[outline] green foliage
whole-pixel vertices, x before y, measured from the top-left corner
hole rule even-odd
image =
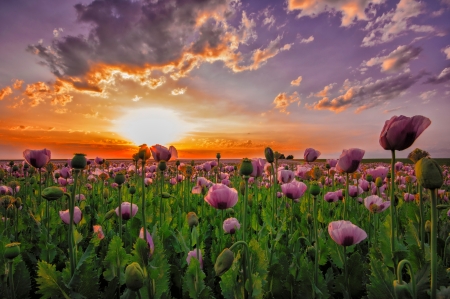
[[[107,281],[111,281],[114,277],[119,277],[120,272],[120,284],[123,284],[125,282],[124,273],[124,269],[127,264],[129,260],[130,256],[126,254],[122,241],[119,236],[114,236],[110,242],[106,256],[103,262],[106,269],[103,273],[104,277]]]
[[[154,242],[155,247],[154,252],[149,265],[147,267],[148,276],[151,284],[154,291],[153,298],[157,299],[162,298],[168,298],[170,290],[170,279],[169,281],[170,266],[165,255],[164,250],[162,243],[159,238],[157,231],[155,227],[152,233],[152,237]]]
[[[55,266],[48,263],[44,261],[38,261],[38,276],[36,280],[39,286],[38,294],[41,294],[43,299],[50,298],[58,298],[62,296],[66,299],[70,299],[70,296],[68,295],[68,291],[64,285],[61,278],[61,274],[57,271]]]
[[[199,261],[195,258],[191,258],[190,263],[184,276],[183,283],[183,289],[184,293],[188,293],[190,299],[202,299],[211,298],[211,291],[209,287],[205,286],[204,280],[206,276],[204,272],[200,269],[200,265]]]
[[[371,274],[370,277],[370,283],[367,287],[368,297],[370,299],[396,299],[394,293],[393,285],[393,281],[396,279],[393,274],[388,268],[385,264],[385,260],[381,260],[376,258],[374,253],[372,252],[371,256],[370,265]]]

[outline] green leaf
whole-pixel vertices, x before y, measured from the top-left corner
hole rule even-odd
[[[251,267],[251,271],[253,286],[252,285],[253,290],[253,294],[251,294],[251,298],[262,298],[264,294],[263,289],[266,283],[267,272],[267,268],[268,264],[265,258],[265,253],[262,249],[258,241],[252,239],[249,243],[250,259]]]
[[[149,250],[148,245],[145,241],[144,239],[138,238],[134,245],[134,248],[132,252],[133,256],[133,261],[137,262],[142,268],[146,268],[148,264],[149,260]]]
[[[30,275],[28,269],[27,269],[25,264],[20,255],[20,258],[15,258],[14,261],[15,266],[13,278],[14,282],[16,299],[17,298],[27,298],[29,297],[29,293],[31,289],[31,284]]]
[[[184,276],[183,283],[183,291],[188,293],[190,298],[194,299],[207,298],[211,297],[211,290],[205,286],[204,280],[206,276],[202,270],[200,269],[200,265],[199,261],[195,258],[191,258],[190,263]]]
[[[103,262],[106,269],[103,273],[104,277],[107,281],[111,281],[113,278],[118,277],[120,271],[120,284],[123,284],[125,282],[124,273],[124,269],[129,260],[129,255],[127,255],[123,245],[122,241],[119,236],[114,236],[109,244],[107,253],[105,258]]]
[[[43,299],[50,298],[58,297],[62,295],[65,299],[70,299],[70,296],[66,292],[65,288],[60,280],[61,274],[56,271],[56,267],[44,261],[38,261],[38,268],[36,281],[39,286],[39,290],[37,293],[41,294]]]
[[[371,253],[370,269],[371,267],[370,283],[367,287],[368,297],[370,299],[395,299],[393,287],[393,281],[396,279],[393,274],[388,268],[385,264],[385,260],[382,261],[375,258],[373,253],[372,255]]]
[[[147,269],[152,286],[155,291],[153,298],[157,299],[161,298],[165,298],[166,294],[170,292],[169,283],[170,266],[164,253],[164,249],[162,243],[159,238],[155,226],[152,235],[155,247],[154,252],[149,265]]]

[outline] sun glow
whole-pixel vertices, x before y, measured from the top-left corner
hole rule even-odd
[[[123,117],[114,121],[115,125],[114,130],[137,145],[144,144],[152,145],[154,144],[169,145],[183,137],[183,135],[193,128],[193,125],[182,120],[176,112],[172,110],[161,108],[145,108],[143,109],[126,111]]]

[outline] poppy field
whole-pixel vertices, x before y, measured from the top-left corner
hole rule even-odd
[[[424,116],[395,116],[385,122],[379,137],[380,146],[392,154],[391,163],[364,162],[365,149],[345,148],[339,158],[318,162],[320,150],[306,148],[303,160],[284,160],[275,149],[268,147],[260,154],[265,158],[243,159],[234,164],[219,154],[203,162],[182,160],[174,147],[140,145],[130,160],[104,160],[100,153],[94,159],[78,153],[68,160],[52,160],[51,149],[36,150],[24,149],[23,160],[0,163],[0,298],[319,298],[450,298],[450,249],[447,242],[450,237],[449,166],[433,160],[425,149],[414,149],[413,144],[432,122]],[[409,163],[396,162],[396,152],[409,150]]]

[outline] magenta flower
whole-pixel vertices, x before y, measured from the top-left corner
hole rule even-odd
[[[100,157],[96,157],[94,161],[95,161],[96,164],[101,165],[104,163],[104,159]]]
[[[378,167],[374,169],[370,169],[366,171],[366,173],[372,175],[374,181],[379,177],[383,180],[386,178],[389,171],[389,169],[388,167],[378,166]]]
[[[154,244],[151,236],[148,230],[146,230],[147,243],[149,248],[149,256],[151,256],[153,254],[154,250]],[[144,239],[145,241],[144,234],[144,228],[142,227],[139,234],[139,238]]]
[[[138,206],[134,204],[131,205],[129,202],[122,202],[121,207],[122,219],[124,220],[128,220],[135,216],[138,211]],[[118,206],[115,210],[117,216],[120,217],[119,212],[119,208]]]
[[[356,197],[364,192],[362,188],[358,186],[351,185],[350,187],[349,185],[349,196],[354,198],[355,197]]]
[[[208,172],[210,171],[212,167],[211,166],[210,162],[206,162],[202,164],[203,171]]]
[[[76,194],[75,196],[75,200],[79,201],[83,201],[86,200],[85,195],[83,194]]]
[[[75,206],[74,210],[73,219],[74,224],[77,224],[81,221],[82,217],[82,213],[79,207]],[[59,211],[59,215],[61,219],[65,224],[69,224],[70,222],[70,214],[68,209],[64,211]]]
[[[208,191],[208,192],[204,199],[208,204],[217,209],[225,209],[233,207],[237,203],[238,199],[238,194],[236,189],[227,187],[226,185],[220,184],[214,184]]]
[[[431,123],[430,119],[420,115],[417,115],[410,118],[402,115],[398,116],[394,116],[389,120],[386,121],[381,133],[379,141],[380,145],[386,150],[396,150],[401,151],[410,147],[414,142],[421,134]]]
[[[334,221],[328,225],[328,231],[331,238],[338,244],[344,246],[349,246],[360,243],[363,240],[367,238],[367,234],[364,230],[353,224],[349,221],[342,220],[338,221]]]
[[[328,159],[327,158],[326,163],[330,165],[330,168],[336,167],[338,160],[334,159]]]
[[[360,179],[358,183],[358,186],[365,192],[369,191],[370,189],[370,185],[368,181],[363,179]]]
[[[370,211],[374,213],[379,213],[385,210],[389,207],[390,207],[391,202],[389,201],[385,201],[381,198],[376,195],[372,195],[367,197],[364,199],[364,204],[366,208]]]
[[[71,173],[70,175],[70,169],[68,167],[64,167],[60,170],[59,174],[60,172],[61,177],[66,179],[70,177]]]
[[[200,257],[197,256],[197,249],[195,249],[189,252],[188,253],[186,260],[186,261],[189,266],[191,258],[197,258],[195,259],[199,260],[201,270],[203,267],[203,263],[201,250],[200,249],[198,250]]]
[[[295,180],[290,183],[285,184],[281,185],[282,193],[287,197],[293,200],[299,199],[305,192],[307,188],[306,184],[302,182],[296,181]]]
[[[339,158],[336,168],[340,171],[348,173],[352,173],[356,171],[358,168],[363,157],[365,153],[365,151],[361,149],[355,148],[351,148],[347,150],[345,148]]]
[[[279,170],[278,175],[278,182],[284,184],[289,183],[293,181],[295,177],[295,173],[294,175],[293,171],[289,170],[281,169],[283,170]]]
[[[314,162],[321,154],[321,152],[316,150],[312,148],[307,148],[304,153],[304,160],[307,162]]]
[[[415,198],[414,194],[404,193],[404,201],[407,202],[412,202],[416,199]]]
[[[51,151],[46,149],[40,150],[31,150],[27,149],[23,152],[23,156],[28,164],[36,168],[42,168],[47,165],[51,158]]]
[[[324,197],[324,200],[328,202],[337,202],[339,199],[339,197],[337,193],[335,192],[329,191],[331,192],[327,192]]]
[[[235,218],[227,218],[223,223],[223,229],[226,234],[232,234],[236,233],[236,231],[240,229],[240,225],[239,221]]]
[[[167,162],[168,161],[172,158],[177,159],[178,155],[177,151],[175,147],[171,146],[170,146],[168,150],[167,148],[158,144],[151,146],[150,150],[154,159],[158,162],[162,160]]]
[[[308,177],[308,173],[311,169],[311,167],[309,165],[303,166],[298,165],[297,168],[296,176],[300,178],[301,179],[306,180]]]
[[[253,166],[253,170],[251,174],[249,175],[252,177],[261,177],[264,171],[264,167],[266,163],[265,160],[258,158],[256,158],[251,160],[252,166]]]

